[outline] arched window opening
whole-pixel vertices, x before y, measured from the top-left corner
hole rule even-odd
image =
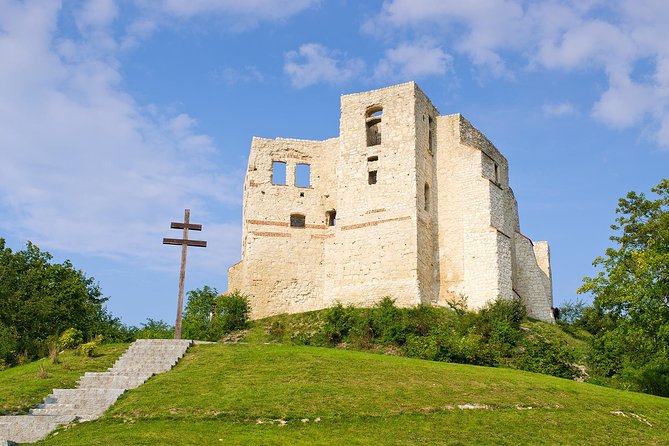
[[[331,210],[326,212],[326,226],[330,227],[335,226],[336,226],[336,210]]]
[[[286,162],[274,161],[272,163],[272,177],[271,181],[273,185],[286,185]]]
[[[305,226],[305,215],[301,214],[291,214],[290,217],[290,226],[293,227],[297,227],[304,228]]]
[[[297,164],[295,167],[295,186],[300,187],[310,187],[310,164]]]
[[[430,188],[428,184],[426,183],[424,187],[424,209],[425,211],[429,211],[430,201]]]
[[[373,146],[381,144],[381,123],[383,112],[383,108],[377,105],[371,107],[367,109],[365,117],[366,118],[367,146]]]

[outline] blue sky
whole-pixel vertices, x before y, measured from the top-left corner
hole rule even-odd
[[[29,239],[61,261],[67,258],[99,281],[112,313],[135,325],[149,318],[174,321],[180,249],[160,244],[162,238],[179,236],[168,226],[191,207],[191,221],[205,225],[198,237],[210,241],[207,249],[190,249],[186,289],[209,285],[225,291],[227,268],[239,260],[241,239],[241,192],[251,136],[320,139],[338,136],[339,96],[415,79],[442,114],[462,113],[492,141],[509,160],[511,185],[519,202],[522,231],[531,238],[551,242],[555,303],[575,298],[582,276],[595,274],[590,262],[608,246],[617,199],[630,190],[647,191],[669,173],[669,5],[665,0],[607,1],[440,0],[333,1],[303,0],[150,0],[30,1],[0,0],[0,234],[12,249],[21,249]]]

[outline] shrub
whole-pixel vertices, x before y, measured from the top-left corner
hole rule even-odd
[[[622,375],[625,380],[633,383],[640,391],[669,398],[669,361],[665,358],[658,358],[647,364],[640,366],[636,366],[629,362],[624,365]]]
[[[60,336],[58,340],[58,346],[62,349],[71,349],[76,347],[83,342],[83,335],[82,331],[75,328],[69,328],[63,332]]]
[[[563,341],[557,340],[550,342],[540,336],[526,339],[523,346],[525,350],[515,359],[515,365],[519,368],[523,370],[551,375],[564,378],[572,379],[580,374],[579,370],[573,366],[574,356]]]
[[[322,330],[324,335],[325,340],[328,344],[333,345],[340,344],[349,333],[355,324],[355,311],[353,307],[344,307],[341,303],[337,303],[336,305],[327,309],[323,316],[324,322]]]
[[[80,356],[91,357],[95,356],[98,343],[94,341],[86,343],[85,343],[78,346],[76,350],[76,354]]]
[[[404,352],[406,356],[416,358],[430,360],[439,360],[440,356],[440,347],[435,336],[430,336],[408,335],[404,347]]]
[[[275,320],[270,325],[267,330],[267,338],[271,341],[281,342],[283,340],[286,330],[285,325],[280,321]]]
[[[141,327],[136,334],[139,339],[169,339],[174,337],[174,328],[164,321],[160,320],[154,320],[148,317],[145,323],[141,323]]]
[[[405,343],[407,332],[407,327],[405,323],[402,310],[396,307],[394,300],[386,296],[372,308],[372,323],[374,332],[383,344],[391,344],[402,345]]]
[[[522,322],[527,316],[527,312],[525,306],[519,298],[507,299],[500,297],[488,304],[483,308],[479,312],[481,320],[484,324],[494,324],[498,322],[506,322],[513,328],[519,329]]]
[[[49,358],[52,364],[58,364],[60,363],[59,354],[59,350],[57,342],[51,342],[48,347],[49,349]]]
[[[250,311],[250,306],[248,296],[242,294],[238,289],[233,292],[216,297],[215,310],[212,320],[210,333],[208,334],[209,340],[218,340],[222,336],[232,331],[246,328]]]

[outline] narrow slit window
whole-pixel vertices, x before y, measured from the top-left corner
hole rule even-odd
[[[326,226],[330,227],[335,226],[336,226],[336,210],[331,210],[326,212]]]
[[[499,178],[499,166],[495,161],[494,166],[494,181],[497,185],[498,184],[500,183]]]
[[[295,186],[300,187],[310,187],[310,164],[297,164],[295,168]]]
[[[274,161],[272,163],[272,185],[286,185],[286,162]]]
[[[377,182],[377,170],[373,170],[368,172],[368,184],[371,185],[376,184]]]
[[[433,126],[433,122],[432,117],[428,117],[428,150],[431,154],[433,152],[434,138]]]
[[[299,227],[304,228],[305,226],[305,215],[301,214],[291,214],[290,217],[290,226],[293,227]]]
[[[425,211],[429,211],[430,201],[430,188],[428,184],[426,183],[424,187],[424,209]]]

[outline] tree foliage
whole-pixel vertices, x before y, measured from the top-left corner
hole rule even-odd
[[[76,269],[69,260],[59,264],[52,263],[52,256],[28,241],[25,250],[14,252],[5,246],[5,240],[0,238],[0,360],[7,364],[13,364],[21,357],[33,358],[46,354],[48,342],[70,328],[79,330],[85,340],[99,334],[112,337],[123,328],[120,321],[109,314],[103,305],[106,300],[94,279],[88,277],[81,271]]]
[[[188,300],[184,313],[183,325],[184,337],[201,340],[217,341],[223,336],[231,331],[245,328],[247,324],[250,308],[248,297],[237,290],[219,296],[217,289],[205,286],[201,289],[195,289],[187,293]]]
[[[610,376],[620,375],[629,377],[640,390],[658,393],[657,386],[649,385],[647,377],[663,376],[666,382],[669,360],[669,180],[665,179],[650,190],[656,195],[652,199],[642,193],[630,192],[618,202],[616,223],[610,227],[616,232],[610,238],[616,245],[607,249],[604,257],[599,257],[592,263],[601,269],[596,277],[586,277],[579,292],[594,295],[594,307],[584,317],[594,335],[595,362],[604,373]]]

